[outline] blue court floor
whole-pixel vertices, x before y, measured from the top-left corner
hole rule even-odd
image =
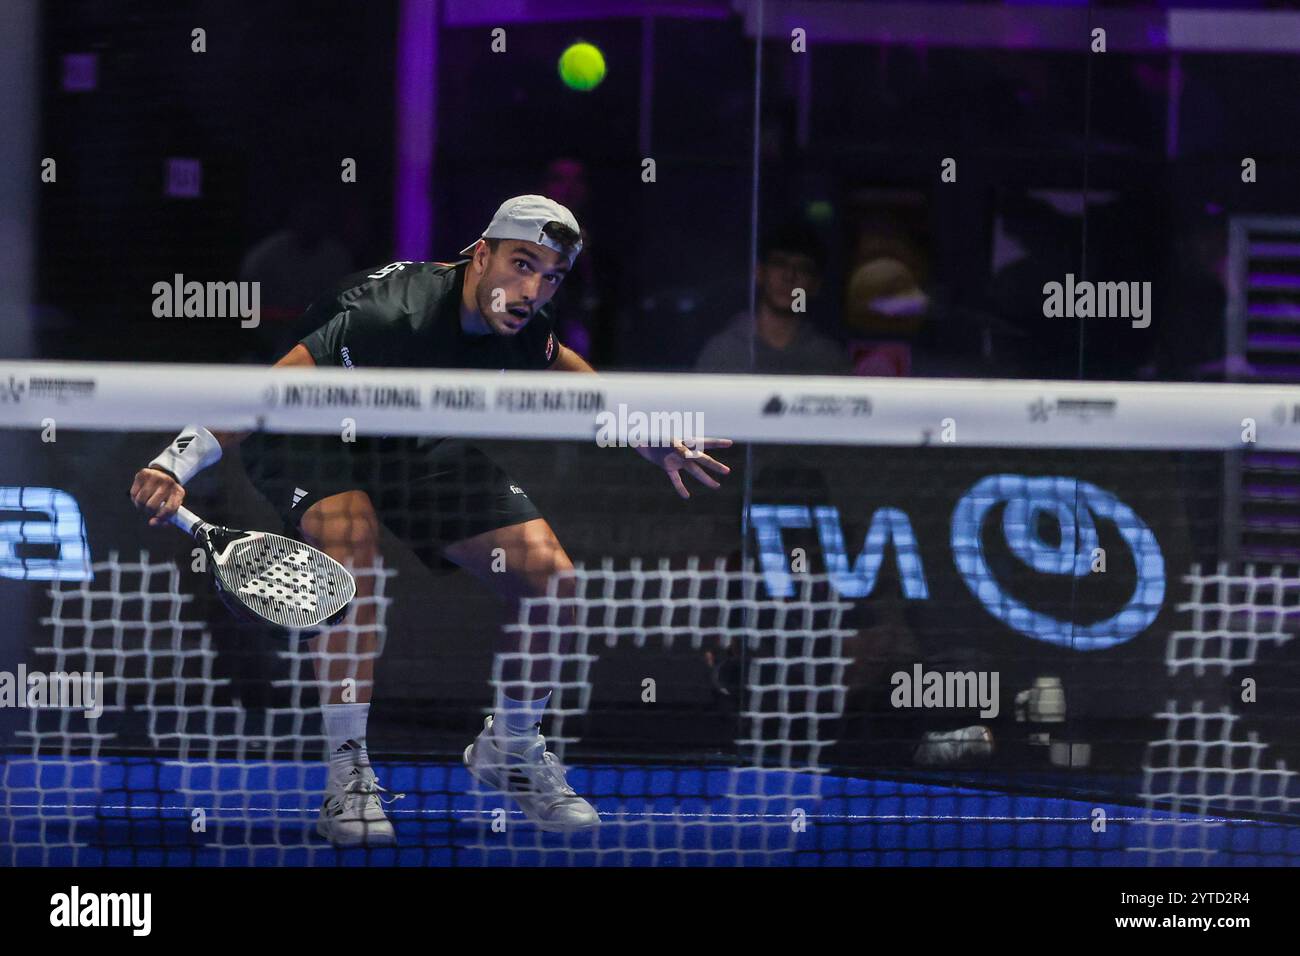
[[[480,866],[484,865],[723,866],[1085,866],[1292,865],[1300,861],[1300,822],[1293,825],[972,789],[787,771],[635,765],[570,766],[569,782],[600,809],[604,823],[594,834],[542,834],[499,795],[478,793],[462,765],[445,761],[376,763],[381,784],[406,795],[387,806],[399,840],[395,847],[337,850],[315,835],[314,825],[326,774],[323,764],[294,762],[175,761],[158,758],[66,758],[0,757],[0,865],[277,866]]]

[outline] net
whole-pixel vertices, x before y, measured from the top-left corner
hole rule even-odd
[[[1277,387],[1076,383],[315,370],[30,363],[0,365],[14,400],[0,402],[0,594],[7,623],[0,661],[0,861],[7,865],[1286,865],[1300,857],[1295,621],[1300,605],[1300,570],[1288,542],[1286,463],[1300,455],[1290,393]],[[201,549],[173,528],[148,529],[127,498],[132,476],[189,421],[254,434],[189,484],[185,506],[217,525],[288,534],[328,551],[346,543],[358,593],[344,621],[324,632],[284,630],[234,617],[213,590]],[[601,815],[599,828],[540,827],[483,760],[485,718],[549,690],[533,787],[558,774]],[[339,755],[323,705],[370,701],[364,739],[378,789],[350,790],[361,839],[347,846],[319,831]],[[733,468],[720,487],[680,499],[659,467],[623,444],[703,434],[737,440],[714,454]],[[556,536],[472,554],[454,544],[518,524],[535,506]],[[1269,458],[1275,479],[1245,498],[1240,474]],[[327,492],[363,489],[374,515]],[[300,505],[327,523],[294,526]]]

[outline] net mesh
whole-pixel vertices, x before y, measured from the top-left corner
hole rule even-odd
[[[658,470],[631,451],[530,431],[530,418],[458,438],[452,480],[429,494],[428,440],[398,441],[363,423],[359,470],[380,520],[348,532],[378,546],[347,561],[359,588],[351,611],[325,638],[236,619],[214,594],[200,548],[173,528],[145,529],[124,495],[134,471],[172,437],[114,412],[117,428],[62,428],[55,443],[8,421],[3,566],[11,631],[0,688],[6,738],[0,771],[0,861],[8,865],[1288,865],[1300,857],[1296,656],[1290,629],[1300,598],[1295,566],[1241,563],[1232,545],[1231,469],[1243,459],[1233,448],[1152,448],[1147,436],[1090,449],[1076,440],[935,445],[821,437],[811,417],[800,445],[768,440],[716,453],[735,468],[722,487],[681,502]],[[540,728],[563,781],[600,813],[598,829],[541,828],[514,797],[467,767],[488,718],[521,689],[551,695]],[[271,483],[246,446],[189,484],[186,507],[227,527],[309,536],[284,520],[285,501],[338,478],[319,454],[321,429],[302,422],[285,482]],[[482,520],[485,481],[502,481],[541,510],[572,563],[512,594],[488,563],[473,580],[441,545]],[[339,686],[371,702],[366,741],[378,785],[358,802],[376,812],[360,845],[335,845],[318,828],[334,770],[322,703]],[[788,380],[759,384],[788,395],[822,384]],[[372,839],[378,819],[392,822],[392,840]],[[296,433],[292,415],[273,434]]]
[[[584,854],[593,862],[634,865],[638,862],[736,864],[795,854],[799,827],[818,808],[822,751],[833,742],[833,725],[842,717],[846,690],[843,616],[849,605],[835,596],[824,576],[804,575],[794,600],[764,599],[761,574],[727,570],[721,563],[707,571],[692,561],[687,568],[576,570],[574,596],[540,598],[546,623],[518,625],[533,647],[538,633],[552,646],[563,628],[577,634],[572,653],[523,653],[524,668],[555,690],[549,714],[551,739],[558,757],[582,739],[577,735],[591,711],[591,670],[601,650],[621,648],[666,662],[708,649],[717,654],[748,652],[736,694],[735,734],[725,767],[703,772],[689,790],[659,793],[634,781],[652,782],[654,770],[587,772],[599,803],[616,805],[599,838],[582,837]],[[495,834],[489,826],[472,846],[488,863],[543,863],[548,848],[540,830],[506,826]],[[476,790],[479,819],[505,819],[499,794]],[[644,678],[640,699],[652,708],[658,703],[657,678]],[[572,608],[572,626],[561,623],[564,607]],[[657,773],[664,780],[682,779],[668,768]],[[492,680],[498,687],[505,683],[499,666]]]
[[[1178,609],[1184,620],[1168,636],[1166,661],[1170,672],[1201,678],[1218,673],[1237,701],[1216,706],[1187,681],[1174,686],[1183,693],[1171,698],[1156,716],[1163,724],[1162,732],[1149,746],[1143,763],[1144,795],[1149,808],[1168,807],[1173,813],[1148,817],[1146,851],[1153,860],[1177,864],[1213,864],[1230,854],[1258,855],[1261,863],[1285,866],[1296,849],[1295,834],[1274,825],[1240,826],[1231,813],[1264,814],[1286,821],[1300,809],[1300,788],[1287,760],[1294,710],[1279,729],[1284,736],[1262,738],[1249,710],[1259,701],[1260,657],[1292,640],[1287,629],[1300,605],[1300,577],[1279,567],[1259,568],[1252,563],[1237,569],[1221,563],[1211,574],[1196,565],[1182,579],[1188,590]],[[1276,677],[1266,680],[1265,694],[1290,693]]]

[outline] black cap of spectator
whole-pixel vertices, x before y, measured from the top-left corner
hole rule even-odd
[[[758,252],[760,261],[765,261],[771,253],[778,251],[782,252],[803,254],[813,259],[819,271],[825,271],[827,259],[826,247],[812,227],[802,221],[790,220],[770,228],[761,235]]]

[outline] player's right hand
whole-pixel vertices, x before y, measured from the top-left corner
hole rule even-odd
[[[168,474],[152,467],[147,467],[138,471],[130,491],[130,496],[137,510],[150,515],[149,526],[156,527],[166,523],[182,504],[186,493],[184,487]]]

